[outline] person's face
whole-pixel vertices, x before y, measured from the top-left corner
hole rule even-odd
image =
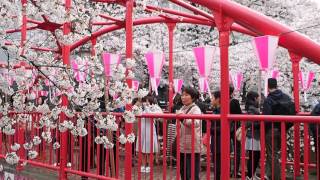
[[[193,103],[193,101],[191,95],[185,92],[183,92],[181,98],[183,105],[186,105],[187,106]]]
[[[148,100],[147,101],[142,103],[143,106],[146,107],[150,106],[150,104]]]
[[[216,98],[213,96],[212,95],[211,101],[211,105],[214,107],[216,107],[220,105],[220,98]]]
[[[142,104],[141,101],[137,101],[135,104],[135,106],[140,107],[141,107]]]

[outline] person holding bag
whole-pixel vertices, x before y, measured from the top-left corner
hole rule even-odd
[[[246,179],[248,180],[253,179],[253,174],[254,176],[257,166],[258,168],[260,157],[260,149],[261,151],[260,142],[260,123],[258,122],[247,122],[246,125],[246,137],[245,148],[249,153],[249,159],[247,165],[248,174]],[[247,94],[246,98],[245,109],[248,115],[260,115],[259,102],[259,95],[258,93],[253,91],[249,91]]]
[[[195,180],[200,180],[200,163],[201,141],[201,120],[197,119],[185,119],[176,122],[180,124],[180,143],[179,141],[180,149],[180,173],[181,179],[186,180],[191,180],[191,174],[192,170],[191,167],[192,161],[191,163],[192,155],[192,146],[194,147],[194,154],[195,158],[194,167],[195,168],[194,173]],[[183,105],[179,113],[184,114],[201,114],[201,110],[195,103],[198,98],[199,98],[199,94],[197,90],[191,87],[185,87],[182,94],[181,98]],[[194,131],[194,144],[192,145],[192,135],[192,131]]]

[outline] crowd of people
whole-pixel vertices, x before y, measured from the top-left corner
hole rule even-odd
[[[207,130],[206,120],[196,119],[185,119],[183,120],[173,120],[167,121],[168,130],[174,130],[178,122],[180,126],[179,135],[172,136],[179,136],[179,144],[174,144],[177,142],[175,138],[168,138],[167,151],[171,152],[176,151],[176,146],[179,146],[180,152],[180,173],[181,179],[190,180],[193,173],[195,180],[200,180],[200,170],[201,153],[203,149],[203,136]],[[244,110],[241,109],[239,101],[233,97],[234,88],[230,86],[230,114],[275,115],[293,115],[296,113],[294,103],[290,97],[278,88],[276,79],[270,78],[268,81],[268,96],[265,98],[256,91],[248,91],[246,95]],[[238,137],[241,130],[241,124],[237,122],[231,122],[230,126],[231,150],[234,154],[233,170],[231,176],[237,178],[241,177],[241,173],[245,173],[239,170],[241,150],[241,146],[244,146],[249,158],[247,165],[247,170],[245,175],[247,179],[255,179],[259,178],[256,171],[259,166],[261,146],[260,143],[260,121],[249,121],[245,123],[245,144],[241,144],[241,140]],[[213,92],[210,101],[210,107],[207,105],[208,101],[199,101],[199,93],[194,87],[184,87],[181,95],[177,95],[174,100],[174,106],[170,112],[180,114],[200,114],[207,113],[209,109],[213,114],[220,114],[221,98],[219,90]],[[266,179],[280,179],[280,152],[281,139],[280,135],[281,129],[280,123],[265,122],[265,126],[266,174]],[[141,132],[137,138],[135,149],[137,152],[141,151],[143,158],[141,172],[147,173],[151,171],[148,164],[148,160],[150,153],[156,153],[160,151],[156,124],[160,120],[151,120],[144,117],[141,121]],[[218,180],[223,176],[221,173],[221,130],[220,121],[212,121],[210,128],[210,149],[212,154],[211,158],[214,168],[214,179]],[[134,104],[142,105],[144,113],[162,113],[161,108],[157,105],[155,96],[149,95],[141,100],[134,100]],[[311,135],[317,138],[317,124],[310,124]],[[320,102],[312,111],[311,115],[316,116],[320,116]],[[286,123],[286,129],[291,127],[293,123]],[[151,127],[153,130],[153,135],[151,135]],[[316,150],[318,157],[319,152]],[[194,161],[192,166],[192,159]]]

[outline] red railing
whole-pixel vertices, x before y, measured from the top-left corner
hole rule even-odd
[[[305,128],[303,129],[304,138],[302,142],[304,150],[303,160],[298,160],[303,171],[303,175],[304,179],[320,179],[319,170],[319,117],[301,116],[277,116],[231,115],[228,116],[229,121],[239,126],[233,126],[234,133],[240,126],[242,129],[242,136],[240,141],[235,140],[235,133],[232,134],[231,138],[219,142],[220,136],[218,126],[220,115],[187,115],[165,114],[145,114],[137,117],[137,122],[134,129],[136,132],[136,142],[133,146],[133,152],[127,152],[124,146],[120,144],[118,140],[120,135],[124,130],[120,128],[115,132],[101,131],[95,127],[93,117],[86,119],[86,126],[88,133],[86,137],[73,137],[68,130],[68,146],[59,148],[66,148],[67,152],[67,162],[71,162],[64,170],[70,179],[76,178],[76,176],[100,179],[124,179],[125,170],[132,169],[132,179],[180,179],[180,169],[185,169],[184,176],[191,175],[191,179],[197,179],[197,170],[199,169],[200,179],[210,179],[218,176],[220,160],[219,149],[223,152],[223,145],[227,140],[236,146],[231,148],[231,162],[226,162],[221,158],[222,163],[229,163],[233,170],[227,174],[225,173],[221,176],[230,177],[240,172],[247,172],[246,164],[250,163],[254,165],[253,160],[249,163],[249,157],[245,148],[246,140],[246,136],[245,131],[246,127],[254,130],[255,126],[245,124],[248,122],[258,122],[259,126],[261,146],[259,167],[262,180],[266,172],[267,159],[266,152],[267,143],[266,134],[266,122],[280,123],[280,132],[279,136],[273,132],[269,136],[280,138],[271,141],[271,148],[275,149],[276,143],[280,143],[280,155],[278,156],[276,151],[272,150],[271,162],[272,160],[271,173],[274,178],[281,177],[282,180],[292,175],[291,170],[295,171],[297,167],[293,166],[293,157],[288,158],[286,124],[290,122],[303,123]],[[60,161],[60,149],[54,150],[52,144],[55,142],[60,142],[60,132],[55,129],[50,129],[52,136],[52,142],[46,142],[42,141],[38,146],[33,147],[39,154],[37,158],[33,160],[28,160],[26,153],[21,153],[22,145],[18,153],[22,161],[26,160],[28,164],[57,172],[61,172]],[[42,132],[47,130],[44,128],[37,129],[32,127],[40,120],[40,114],[34,113],[30,115],[32,119],[31,124],[25,123],[15,127],[16,131],[14,136],[10,136],[0,133],[0,157],[4,157],[6,153],[10,151],[10,147],[16,139],[22,144],[30,141],[30,137],[37,136],[41,137]],[[185,119],[201,119],[202,122],[206,122],[206,130],[205,134],[212,139],[208,138],[196,142],[200,139],[195,137],[199,134],[194,131],[195,127],[194,122],[189,128],[193,129],[190,134],[191,140],[187,139],[183,139],[179,136],[182,131],[184,125],[179,123],[175,127],[172,121],[175,120],[181,122]],[[96,135],[106,135],[114,144],[114,149],[106,149],[101,145],[94,142]],[[309,125],[316,127],[316,135],[314,138],[316,153],[310,151],[310,146]],[[176,131],[177,148],[175,149],[177,154],[176,158],[172,157],[172,140],[174,135],[173,131]],[[120,113],[113,113],[117,118],[117,124],[122,128],[124,123]],[[151,171],[147,173],[145,169],[141,171],[142,164],[146,164],[147,160]],[[190,147],[191,151],[190,156],[182,152],[181,148]],[[142,153],[144,149],[148,149],[152,152],[157,151],[157,153],[150,153],[148,158],[144,159],[147,153]],[[189,173],[186,163],[186,157],[192,161]],[[200,146],[201,151],[200,155],[195,153],[198,144],[203,144],[206,146]],[[133,156],[133,162],[125,162],[125,156]],[[273,164],[279,160],[280,165],[278,170]],[[156,126],[151,125],[150,128],[145,129],[146,123],[155,124]],[[245,179],[246,173],[241,173],[241,178]],[[17,114],[12,113],[9,117],[13,118]],[[194,163],[200,157],[200,163]],[[17,166],[17,169],[23,169],[23,166]],[[144,140],[151,140],[143,145]],[[235,170],[237,166],[239,166],[239,171]],[[71,120],[76,122],[76,117]],[[274,123],[271,129],[275,129]],[[152,145],[157,143],[159,146]]]

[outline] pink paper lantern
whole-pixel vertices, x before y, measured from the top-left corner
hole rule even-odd
[[[165,58],[163,52],[149,52],[145,54],[146,59],[146,63],[147,65],[150,78],[151,86],[152,90],[158,95],[158,93],[157,89],[160,83],[160,79],[162,70],[165,60]]]
[[[209,88],[209,86],[207,78],[201,77],[203,78],[199,78],[199,87],[200,93],[204,94],[205,93],[210,91]],[[210,93],[209,94],[210,96]]]
[[[118,54],[113,54],[104,52],[102,55],[103,59],[104,66],[105,70],[105,76],[108,77],[112,76],[113,69],[117,67],[120,63],[121,59],[121,56]]]
[[[208,77],[211,71],[211,69],[214,57],[214,47],[206,46],[202,46],[204,47],[199,47],[193,48],[193,50],[195,57],[196,62],[198,69],[198,70],[200,77]]]
[[[75,77],[78,82],[83,82],[87,79],[86,78],[88,71],[88,63],[87,61],[77,62],[75,61],[77,60],[71,60],[71,64],[73,69],[75,73]]]
[[[137,92],[139,88],[139,81],[133,80],[132,83],[132,87],[135,92]]]
[[[279,37],[267,35],[267,36],[254,37],[252,41],[252,42],[255,52],[256,55],[259,60],[259,64],[260,70],[262,70],[266,71],[266,70],[271,68],[275,59],[275,55],[276,49],[278,45]]]
[[[311,84],[315,76],[314,72],[310,71],[306,72],[301,72],[300,70],[299,76],[301,84],[302,89],[303,91],[307,91],[311,88]]]
[[[155,78],[160,78],[161,76],[162,68],[164,64],[165,60],[165,56],[164,56],[163,52],[149,52],[145,54],[147,67],[148,67],[148,70],[150,77]]]
[[[158,95],[158,89],[157,91],[159,84],[160,86],[160,78],[156,78],[152,77],[150,79],[152,91],[153,91],[157,94],[155,95]]]
[[[243,79],[243,74],[240,72],[238,72],[234,74],[231,74],[231,79],[234,87],[236,91],[240,91]]]
[[[183,84],[183,80],[181,79],[176,79],[172,80],[174,81],[174,88],[175,94],[180,93],[181,93],[181,89]]]
[[[272,78],[277,79],[279,75],[279,71],[277,70],[273,70],[269,71],[269,78]]]

